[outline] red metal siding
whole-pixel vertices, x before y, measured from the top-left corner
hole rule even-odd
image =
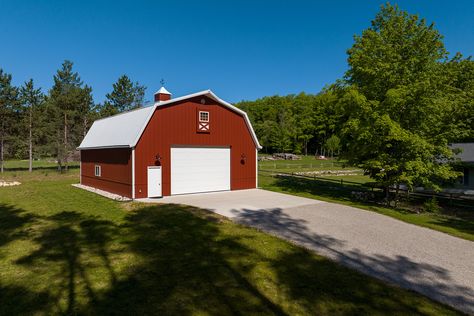
[[[117,149],[103,149],[81,150],[81,182],[82,184],[131,198],[132,196],[132,174],[131,151],[130,149]],[[96,178],[95,174],[95,165],[101,165],[101,176]]]
[[[147,196],[147,167],[160,164],[156,159],[157,155],[161,156],[162,174],[162,185],[163,195],[170,195],[171,188],[170,161],[170,148],[174,145],[209,146],[231,146],[231,190],[255,188],[256,184],[256,147],[243,117],[209,98],[205,97],[205,105],[200,104],[203,97],[199,97],[168,106],[158,107],[135,148],[135,198],[142,198]],[[196,113],[201,110],[210,112],[210,133],[198,133],[196,129],[197,121]],[[242,155],[247,158],[242,162]]]

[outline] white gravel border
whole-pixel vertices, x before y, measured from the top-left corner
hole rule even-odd
[[[91,187],[80,184],[72,184],[72,186],[81,189],[83,189],[90,192],[95,193],[99,195],[113,200],[120,201],[132,201],[132,199],[130,198],[111,193],[106,191]]]
[[[22,184],[21,183],[17,181],[6,181],[0,180],[0,187],[4,187],[15,186]]]

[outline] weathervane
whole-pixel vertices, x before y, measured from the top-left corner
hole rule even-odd
[[[163,78],[160,80],[161,86],[164,86],[165,82]]]

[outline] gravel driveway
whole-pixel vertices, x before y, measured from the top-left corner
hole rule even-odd
[[[256,227],[314,250],[318,253],[362,272],[418,292],[470,314],[474,314],[474,243],[432,230],[405,223],[380,214],[351,207],[262,190],[247,190],[166,197],[155,202],[187,204],[207,209],[228,217],[237,222]]]

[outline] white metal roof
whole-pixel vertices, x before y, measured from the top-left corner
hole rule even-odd
[[[78,149],[118,148],[123,147],[130,148],[135,147],[143,132],[157,107],[172,104],[184,100],[200,96],[206,96],[237,113],[243,116],[253,139],[256,147],[260,149],[261,147],[247,115],[245,112],[218,97],[210,90],[203,91],[164,101],[157,102],[152,106],[126,112],[102,119],[96,120],[92,125]]]
[[[156,92],[154,93],[157,94],[166,94],[171,95],[171,93],[163,86]]]
[[[148,107],[142,108],[118,114],[107,118],[96,120],[91,127],[79,147],[79,149],[96,148],[121,147],[131,147],[134,143],[137,135],[141,132],[142,128],[148,121],[155,108],[153,105]]]

